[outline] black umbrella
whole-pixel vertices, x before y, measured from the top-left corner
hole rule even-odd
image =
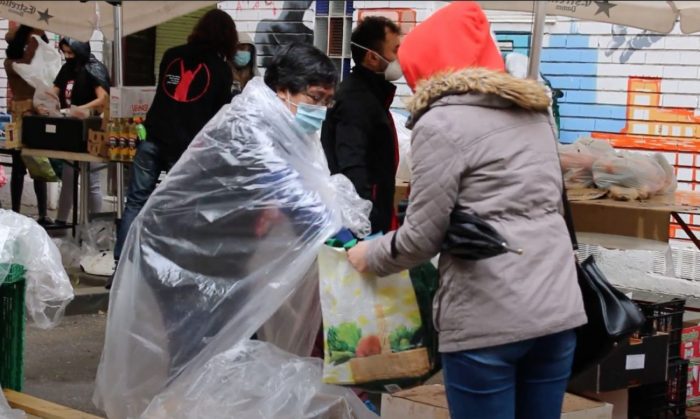
[[[455,211],[451,214],[450,224],[444,241],[442,247],[442,251],[453,255],[459,258],[469,260],[477,260],[484,259],[499,255],[508,252],[519,254],[523,253],[523,249],[515,249],[510,247],[505,239],[489,224],[477,215]]]

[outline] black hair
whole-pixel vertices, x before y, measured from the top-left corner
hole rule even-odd
[[[213,9],[202,16],[189,36],[188,41],[189,44],[196,44],[203,49],[207,50],[212,50],[220,54],[228,60],[235,53],[238,42],[238,34],[234,21],[228,13],[219,9]]]
[[[400,29],[397,24],[387,18],[379,16],[370,16],[363,19],[353,31],[351,37],[351,41],[366,48],[377,52],[381,54],[383,50],[387,30],[396,34],[400,34]],[[368,51],[351,44],[351,49],[353,61],[358,65],[362,63]]]
[[[29,39],[29,37],[34,28],[25,25],[21,25],[16,31],[12,40],[9,41],[6,51],[6,57],[10,59],[20,59],[23,57],[25,48]],[[48,43],[48,38],[44,33],[41,37],[44,41]]]
[[[310,44],[298,42],[284,45],[272,59],[265,72],[264,80],[268,87],[276,92],[280,90],[288,90],[292,94],[297,94],[305,90],[310,86],[326,86],[335,87],[338,79],[337,69],[331,60],[322,52]]]

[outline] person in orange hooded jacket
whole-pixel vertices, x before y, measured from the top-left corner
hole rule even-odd
[[[478,260],[465,260],[444,250],[439,256],[440,286],[434,302],[434,322],[439,334],[439,344],[451,417],[457,419],[559,418],[576,346],[575,328],[587,322],[576,274],[575,259],[565,221],[560,211],[563,185],[553,122],[547,111],[551,101],[545,88],[535,81],[519,79],[507,74],[483,11],[476,2],[454,2],[433,14],[405,37],[399,50],[399,61],[408,84],[415,93],[406,106],[411,113],[412,139],[412,186],[405,222],[399,229],[380,238],[361,243],[349,251],[349,261],[360,271],[371,271],[382,276],[421,264],[441,251],[452,213],[477,215],[495,228],[511,246],[525,250],[523,254],[508,253]]]

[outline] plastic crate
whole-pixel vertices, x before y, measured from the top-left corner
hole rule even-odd
[[[669,334],[669,360],[680,359],[680,348],[683,324],[683,316],[686,299],[675,298],[669,301],[652,303],[648,302],[636,301],[636,302],[648,320],[642,327],[639,332],[639,336],[650,336],[660,332]]]
[[[25,268],[20,265],[14,264],[9,266],[9,273],[0,287],[0,387],[18,391],[22,390],[24,374],[24,364],[23,359],[25,328]],[[0,270],[6,269],[7,265],[0,265]]]
[[[677,359],[669,363],[668,372],[668,378],[666,382],[646,385],[629,389],[629,419],[681,419],[686,417],[685,412],[686,405],[688,372],[689,360]]]

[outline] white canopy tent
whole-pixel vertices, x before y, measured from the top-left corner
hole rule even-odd
[[[107,40],[115,40],[174,18],[217,3],[216,1],[137,1],[133,0],[99,1],[75,0],[71,1],[0,1],[0,17],[50,32],[88,42],[96,30],[102,32]],[[121,42],[115,42],[113,50],[114,69],[113,80],[115,86],[123,86],[123,60]],[[117,166],[117,218],[121,219],[123,202],[123,166],[120,162]],[[87,212],[84,205],[81,213]]]

